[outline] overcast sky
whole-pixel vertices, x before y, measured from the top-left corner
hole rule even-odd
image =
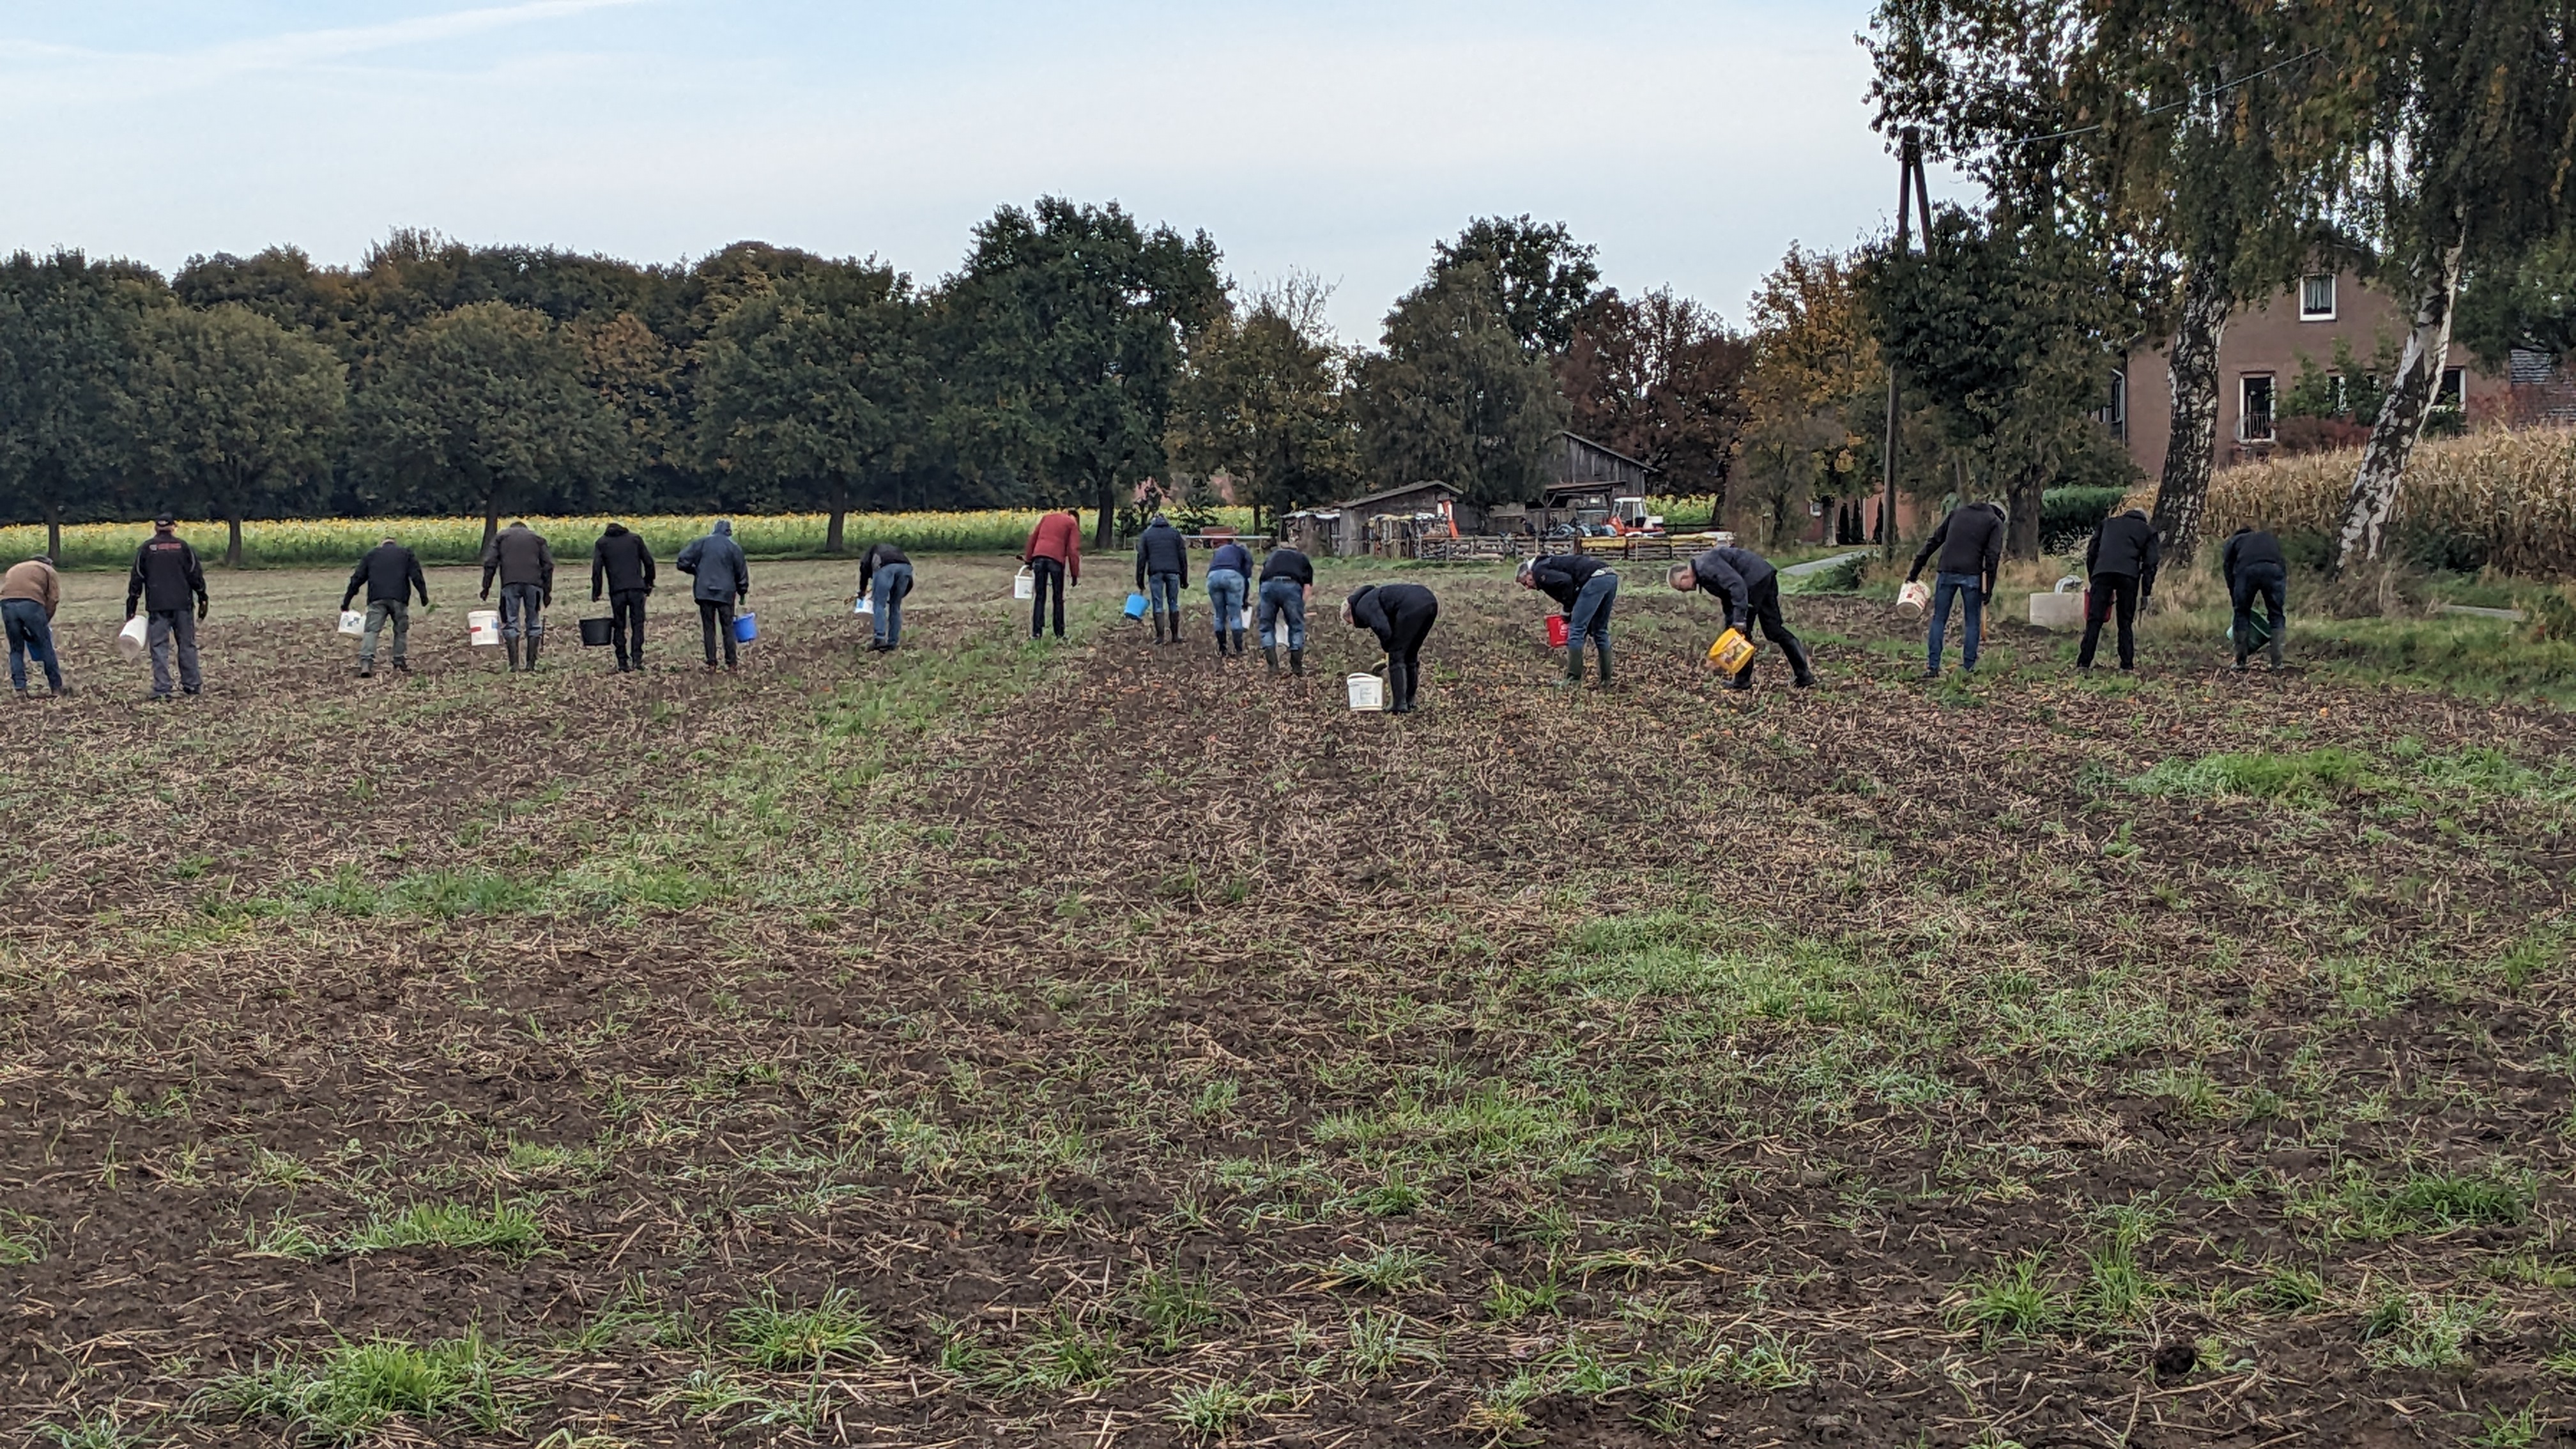
[[[751,238],[838,255],[875,254],[927,281],[955,269],[978,219],[1046,193],[1121,203],[1144,219],[1210,233],[1247,284],[1299,268],[1337,285],[1333,318],[1347,336],[1374,343],[1386,304],[1421,275],[1433,243],[1476,215],[1532,213],[1598,245],[1606,281],[1628,292],[1672,284],[1741,323],[1746,295],[1791,242],[1842,248],[1892,216],[1894,164],[1867,125],[1866,0],[1600,0],[1581,6],[1501,0],[1094,0],[1087,4],[785,0],[138,0],[0,3],[0,249],[70,247],[173,269],[193,254],[293,243],[325,263],[351,263],[394,226],[428,227],[471,243],[530,243],[673,263]]]

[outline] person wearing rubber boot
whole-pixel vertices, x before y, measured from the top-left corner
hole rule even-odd
[[[2253,626],[2253,606],[2258,598],[2265,602],[2268,628],[2267,654],[2270,668],[2276,671],[2283,666],[2283,641],[2286,628],[2286,561],[2277,538],[2269,531],[2240,527],[2227,539],[2222,556],[2222,569],[2233,607],[2232,635],[2235,671],[2246,669]]]
[[[2008,520],[2001,506],[1990,502],[1966,503],[1948,514],[1916,553],[1906,581],[1916,582],[1928,561],[1938,552],[1938,566],[1929,617],[1925,679],[1938,679],[1949,617],[1954,599],[1964,599],[1962,669],[1973,673],[1980,654],[1983,608],[1995,593]]]
[[[902,603],[913,587],[913,570],[907,554],[890,542],[877,542],[862,556],[859,586],[860,594],[872,600],[874,637],[869,647],[872,652],[886,652],[899,648]]]
[[[543,613],[550,606],[554,562],[547,541],[521,521],[514,521],[487,543],[482,555],[483,575],[481,598],[490,599],[496,576],[501,586],[502,634],[513,673],[521,669],[521,640],[525,640],[525,669],[535,671],[544,630]]]
[[[1577,553],[1548,555],[1524,561],[1518,571],[1518,581],[1523,588],[1541,590],[1558,603],[1568,617],[1565,672],[1560,682],[1563,687],[1579,687],[1583,677],[1583,656],[1587,638],[1594,646],[1600,685],[1606,688],[1612,683],[1612,659],[1609,625],[1619,581],[1618,573],[1593,555]]]
[[[1180,643],[1180,593],[1188,587],[1187,539],[1161,513],[1156,513],[1139,536],[1136,558],[1136,590],[1147,594],[1154,621],[1157,644]]]
[[[356,675],[361,678],[372,677],[380,636],[389,621],[393,631],[391,666],[397,672],[407,672],[408,603],[415,592],[424,608],[429,604],[424,575],[415,554],[389,534],[359,562],[349,579],[340,607],[347,612],[361,586],[365,589],[368,601]]]
[[[175,652],[179,687],[188,697],[200,694],[202,685],[194,625],[205,620],[210,608],[201,564],[190,545],[175,534],[175,517],[165,513],[156,518],[154,535],[139,547],[129,578],[125,617],[133,620],[139,602],[148,615],[147,641],[152,667],[151,700],[164,703],[171,698],[171,663]],[[193,619],[188,608],[191,594],[194,599]]]
[[[1402,714],[1414,712],[1420,681],[1420,650],[1439,613],[1436,598],[1430,589],[1410,583],[1363,587],[1348,597],[1343,615],[1354,628],[1365,628],[1374,633],[1387,655],[1388,712]]]
[[[1230,637],[1232,654],[1239,657],[1244,653],[1245,635],[1243,621],[1248,583],[1253,573],[1251,555],[1240,543],[1229,541],[1218,548],[1210,560],[1205,580],[1210,599],[1217,649],[1220,656],[1227,655]]]
[[[2153,590],[2160,559],[2160,542],[2145,510],[2133,508],[2103,520],[2088,543],[2084,559],[2089,581],[2089,604],[2077,662],[2079,670],[2091,670],[2103,624],[2116,614],[2120,669],[2131,672],[2135,666],[2134,621]]]
[[[725,669],[738,670],[738,643],[735,636],[735,610],[748,596],[748,563],[742,549],[733,537],[730,521],[717,519],[710,532],[686,545],[675,560],[675,568],[693,576],[693,597],[700,611],[706,671],[717,669],[717,643],[721,636]]]
[[[621,523],[611,522],[593,548],[593,599],[596,604],[605,595],[611,604],[611,638],[619,673],[642,669],[646,599],[656,585],[656,567],[649,544]]]
[[[1792,666],[1795,687],[1812,688],[1816,682],[1808,656],[1795,636],[1786,628],[1781,606],[1777,571],[1766,560],[1746,549],[1721,546],[1674,565],[1667,578],[1671,587],[1680,592],[1704,591],[1725,604],[1729,626],[1749,638],[1757,621],[1764,635],[1778,645]],[[1748,661],[1729,683],[1730,690],[1751,690],[1756,661]]]

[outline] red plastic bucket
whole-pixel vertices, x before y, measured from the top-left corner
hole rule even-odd
[[[1548,616],[1546,623],[1548,643],[1551,648],[1562,648],[1566,646],[1570,637],[1569,620],[1564,614]]]

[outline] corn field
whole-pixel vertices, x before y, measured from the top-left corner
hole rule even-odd
[[[244,522],[245,563],[261,566],[349,566],[388,534],[414,549],[425,564],[472,564],[480,559],[484,523],[479,517],[321,519]],[[548,537],[562,568],[582,565],[607,522],[620,521],[644,537],[658,556],[667,559],[721,516],[732,518],[736,538],[753,557],[821,556],[827,535],[828,515],[815,514],[526,517],[530,526]],[[852,557],[877,540],[924,552],[1016,552],[1041,514],[1023,509],[847,515],[844,542]],[[69,568],[125,568],[152,529],[148,523],[66,525],[62,534],[62,565]],[[11,562],[44,552],[46,530],[40,525],[0,526],[0,560]],[[209,563],[221,558],[228,538],[225,523],[182,520],[178,530]],[[1250,528],[1250,509],[1216,509],[1222,523],[1241,530]]]
[[[2423,443],[2414,453],[2389,527],[2390,548],[2403,556],[2453,567],[2484,566],[2527,578],[2576,578],[2576,429],[2499,430]],[[2335,534],[2360,457],[2359,451],[2335,451],[2227,468],[2213,478],[2204,537],[2215,544],[2240,525],[2268,528],[2283,536],[2327,540]]]

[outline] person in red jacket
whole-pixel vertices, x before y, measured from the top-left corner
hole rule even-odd
[[[1070,508],[1045,515],[1032,530],[1021,559],[1033,572],[1035,584],[1032,602],[1031,639],[1039,638],[1051,591],[1053,600],[1053,633],[1058,640],[1064,637],[1064,590],[1068,580],[1078,586],[1080,571],[1079,537],[1081,528],[1078,512]]]

